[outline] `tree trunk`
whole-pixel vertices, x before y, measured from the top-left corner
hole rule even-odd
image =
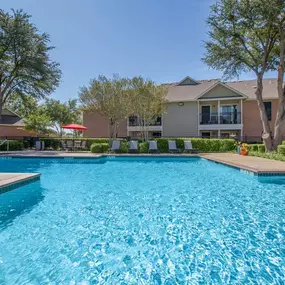
[[[284,68],[279,68],[278,71],[278,98],[279,96],[278,107],[276,117],[274,132],[274,142],[273,146],[275,151],[277,149],[278,145],[282,144],[282,140],[285,132],[285,90],[283,87],[283,80]]]
[[[257,89],[255,93],[260,113],[260,117],[262,122],[263,130],[263,140],[265,145],[266,151],[272,151],[273,149],[273,144],[272,135],[269,123],[268,118],[264,104],[262,96],[263,88],[263,84],[262,79],[264,78],[260,75],[259,74],[257,81]]]
[[[109,145],[110,149],[112,145],[112,139],[114,135],[114,123],[112,119],[110,119],[109,122]]]
[[[283,134],[284,136],[285,130],[285,88],[283,87],[284,69],[284,64],[285,42],[285,35],[284,31],[283,26],[280,26],[280,31],[279,29],[280,35],[280,64],[278,68],[278,78],[277,83],[278,99],[278,108],[276,116],[274,132],[274,149],[276,150],[278,146],[278,145],[282,144]]]
[[[0,99],[0,122],[1,120],[3,107],[3,104],[1,98]]]

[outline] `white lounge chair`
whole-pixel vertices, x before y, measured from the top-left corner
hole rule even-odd
[[[196,153],[198,152],[196,148],[195,150],[192,145],[192,142],[190,141],[184,141],[184,151],[187,152]]]
[[[110,150],[112,152],[116,152],[120,150],[120,141],[118,140],[113,140],[112,142],[112,146]]]
[[[169,140],[168,142],[168,146],[169,152],[180,152],[180,149],[177,148],[176,141],[174,140]]]
[[[132,140],[131,142],[130,140],[129,147],[129,152],[138,152],[138,141],[136,141]]]
[[[149,141],[149,153],[159,153],[159,150],[157,146],[157,141]]]

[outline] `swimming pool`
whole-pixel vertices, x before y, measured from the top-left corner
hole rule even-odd
[[[41,180],[0,195],[0,284],[174,284],[284,284],[285,278],[285,182],[284,177],[274,177],[260,178],[244,174],[235,169],[198,158],[113,157],[96,159],[16,159],[0,160],[0,172],[41,172]]]

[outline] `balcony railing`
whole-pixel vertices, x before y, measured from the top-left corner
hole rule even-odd
[[[136,117],[133,117],[129,118],[129,126],[134,127],[140,126],[139,120],[140,119]],[[157,121],[155,121],[148,125],[151,126],[160,126],[162,125],[161,118],[162,117],[159,117],[155,120]]]
[[[239,112],[223,112],[219,114],[217,113],[200,113],[200,124],[206,125],[211,124],[241,124],[241,113]]]

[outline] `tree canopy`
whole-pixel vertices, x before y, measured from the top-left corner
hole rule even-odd
[[[35,25],[30,22],[30,16],[25,13],[21,10],[12,10],[12,13],[6,13],[0,9],[0,118],[1,116],[2,108],[5,103],[12,94],[16,94],[26,96],[30,96],[36,99],[40,99],[44,98],[52,92],[59,85],[61,74],[58,63],[50,59],[50,52],[54,48],[49,45],[50,39],[48,34],[39,32]]]
[[[263,137],[267,150],[271,150],[276,149],[284,132],[285,106],[283,85],[284,67],[284,47],[285,17],[284,12],[285,4],[285,0],[220,0],[211,7],[211,12],[207,20],[210,29],[209,34],[209,40],[205,43],[206,53],[203,59],[209,66],[215,69],[223,71],[225,79],[229,79],[240,75],[245,72],[253,71],[255,73],[257,80],[256,98],[257,100],[264,133]],[[268,71],[278,69],[278,87],[279,107],[276,119],[274,135],[270,127],[263,100],[263,76]]]

